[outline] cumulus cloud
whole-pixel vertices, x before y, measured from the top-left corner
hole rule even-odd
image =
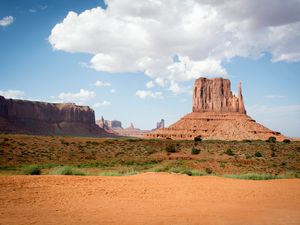
[[[89,63],[91,67],[99,71],[104,71],[113,73],[142,71],[156,83],[165,87],[165,81],[174,81],[178,82],[190,80],[202,76],[226,76],[227,72],[222,64],[237,56],[243,57],[258,58],[268,51],[272,56],[272,61],[300,61],[300,0],[294,0],[283,1],[279,0],[230,0],[226,1],[212,0],[143,0],[124,0],[120,1],[106,0],[107,8],[103,9],[99,7],[88,10],[81,13],[69,12],[61,23],[56,24],[49,37],[49,41],[54,49],[70,52],[79,52],[88,53],[93,55]]]
[[[99,108],[97,107],[111,106],[111,102],[107,101],[103,100],[105,101],[95,103],[93,106],[94,107]]]
[[[0,90],[0,95],[5,97],[6,98],[19,99],[23,99],[23,98],[25,94],[23,91],[17,90]]]
[[[155,85],[153,81],[150,81],[146,83],[146,87],[149,89],[153,88]]]
[[[137,92],[136,90],[136,94],[139,98],[143,99],[150,98],[162,98],[163,94],[162,96],[162,92],[155,92],[144,90],[138,90]]]
[[[170,82],[169,90],[176,94],[183,93],[187,93],[191,94],[191,88],[189,87],[190,88],[186,87],[183,87],[179,86],[179,84],[177,82],[173,81]]]
[[[60,93],[57,97],[52,97],[55,99],[57,99],[62,102],[70,102],[81,103],[91,99],[95,97],[95,93],[93,91],[83,90],[85,89],[80,89],[79,92],[75,93],[68,93],[64,92]]]
[[[102,87],[111,86],[111,84],[107,82],[103,82],[99,80],[97,80],[94,85],[98,87]]]
[[[2,17],[4,18],[0,19],[0,27],[5,27],[13,23],[14,22],[14,18],[12,16],[8,16],[6,17]]]

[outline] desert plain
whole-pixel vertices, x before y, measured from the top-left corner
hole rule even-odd
[[[0,224],[273,224],[300,224],[300,190],[299,169],[300,142],[294,141],[288,143],[280,142],[272,143],[260,140],[228,141],[206,140],[199,141],[187,140],[168,140],[128,138],[91,138],[2,134],[0,138],[1,153],[0,200]],[[28,175],[28,165],[36,165],[39,169],[40,175]]]

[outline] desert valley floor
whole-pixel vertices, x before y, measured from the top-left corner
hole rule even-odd
[[[300,167],[300,141],[282,142],[268,142],[259,140],[229,141],[206,140],[200,141],[185,141],[127,138],[116,139],[51,136],[39,136],[0,134],[0,225],[21,224],[129,224],[228,224],[239,225],[256,224],[271,225],[300,224],[300,181],[299,177]],[[39,176],[25,175],[35,173],[37,168]]]
[[[145,173],[140,175],[117,177],[99,177],[91,176],[87,177],[65,176],[10,176],[0,177],[0,213],[0,224],[39,224],[43,225],[54,224],[122,224],[126,225],[145,224],[168,224],[177,225],[187,224],[191,225],[195,224],[218,225],[216,224],[245,225],[255,224],[260,225],[296,225],[300,224],[300,179],[269,180],[265,181],[241,180],[209,176],[199,177],[162,173]]]

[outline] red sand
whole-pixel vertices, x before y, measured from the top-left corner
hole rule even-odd
[[[0,177],[0,224],[6,225],[13,224],[115,224],[120,225],[126,224],[130,225],[139,224],[181,224],[203,224],[207,225],[216,224],[244,225],[251,224],[275,225],[280,224],[285,225],[300,224],[300,179],[256,181],[229,179],[216,177],[193,177],[158,173],[148,173],[129,177],[86,177],[64,176],[6,176]]]

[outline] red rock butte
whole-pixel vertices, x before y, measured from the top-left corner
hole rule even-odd
[[[146,138],[160,138],[183,139],[193,139],[198,136],[200,136],[204,139],[233,140],[246,140],[244,139],[255,140],[260,139],[265,140],[272,136],[277,138],[279,140],[283,140],[285,137],[278,132],[270,130],[257,122],[247,115],[243,99],[241,84],[240,82],[238,86],[238,95],[236,96],[232,93],[231,88],[230,80],[221,78],[209,79],[202,77],[195,81],[193,92],[193,101],[192,112],[184,116],[178,121],[167,128],[162,128],[153,132],[146,134]]]

